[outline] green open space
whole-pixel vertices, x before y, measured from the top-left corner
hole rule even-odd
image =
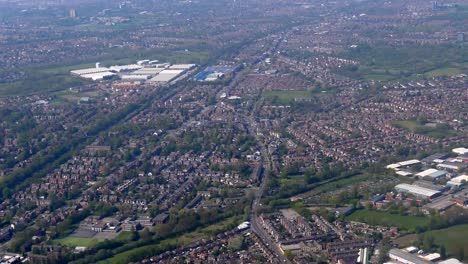
[[[88,238],[72,237],[68,236],[70,237],[67,237],[55,240],[54,241],[59,244],[72,247],[88,247],[88,248],[96,246],[100,241],[100,240],[92,238]]]
[[[434,124],[429,126],[427,122],[424,122],[416,120],[402,120],[398,121],[395,121],[394,124],[396,126],[407,130],[411,132],[432,137],[441,139],[455,136],[457,135],[456,131],[449,126],[445,124]]]
[[[449,76],[454,75],[468,71],[468,69],[465,64],[468,60],[468,45],[459,43],[451,43],[453,44],[414,46],[409,45],[397,48],[378,44],[374,46],[362,45],[355,48],[350,48],[341,53],[340,55],[347,58],[359,61],[360,65],[351,65],[335,69],[336,73],[355,79],[362,79],[384,81],[400,80],[400,81],[420,79],[446,75]]]
[[[459,74],[463,72],[463,70],[459,68],[451,67],[443,67],[425,73],[424,75],[429,78],[441,76],[451,76]]]
[[[417,227],[423,227],[428,225],[430,221],[429,217],[406,216],[401,215],[391,214],[387,212],[379,211],[375,211],[366,209],[362,209],[357,211],[346,217],[346,220],[359,222],[363,222],[371,225],[394,226],[406,230],[413,230]]]
[[[282,104],[288,104],[294,101],[296,98],[301,99],[311,98],[313,95],[313,91],[309,90],[293,90],[289,91],[283,90],[277,90],[273,91],[267,91],[263,93],[263,97],[271,100],[275,103]]]
[[[434,243],[438,246],[444,245],[447,251],[449,257],[458,257],[461,248],[463,248],[464,252],[468,252],[468,224],[464,224],[462,225],[458,225],[447,228],[425,232],[419,235],[422,236],[432,236],[434,239]],[[419,236],[416,234],[412,234],[403,236],[395,240],[399,247],[406,247],[412,245],[416,241],[417,241]],[[467,260],[468,256],[464,258]]]

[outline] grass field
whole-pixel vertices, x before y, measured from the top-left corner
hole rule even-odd
[[[429,78],[440,76],[451,76],[462,73],[462,70],[458,68],[450,67],[443,67],[445,68],[441,68],[430,71],[425,73],[424,75]]]
[[[340,55],[360,62],[360,66],[352,66],[335,69],[337,73],[351,78],[381,81],[398,80],[404,81],[420,79],[424,77],[429,78],[445,75],[453,75],[467,71],[468,69],[465,65],[468,52],[465,45],[450,44],[442,45],[430,45],[416,46],[410,45],[396,48],[380,44],[373,46],[363,45],[343,51]]]
[[[305,192],[294,197],[298,198],[307,199],[307,197],[312,197],[322,193],[336,190],[339,188],[352,185],[358,184],[358,183],[366,180],[369,179],[370,175],[366,174],[359,174],[348,178],[342,179],[321,185],[312,189],[312,190]]]
[[[468,252],[468,223],[463,225],[459,225],[439,230],[428,231],[422,234],[425,235],[429,235],[433,237],[437,246],[443,245],[446,247],[448,255],[451,257],[458,257],[459,252],[462,247],[465,253]],[[418,235],[414,234],[401,237],[395,240],[399,247],[404,247],[412,245],[414,241],[418,240]],[[468,260],[468,256],[466,256],[464,260]]]
[[[79,246],[86,247],[92,247],[98,244],[100,241],[96,239],[90,238],[67,237],[66,237],[64,238],[55,240],[56,243],[61,244],[66,246],[75,247]]]
[[[365,209],[354,212],[354,213],[346,217],[347,220],[367,223],[371,225],[395,226],[401,229],[408,230],[414,230],[418,226],[427,226],[431,220],[429,218],[425,217],[408,216],[396,215],[385,212],[377,211],[372,211]]]
[[[88,81],[71,76],[65,75],[34,74],[35,75],[25,80],[11,83],[0,84],[0,96],[6,96],[25,95],[39,93],[44,93],[60,91],[72,87],[79,86],[90,82]]]
[[[294,101],[295,98],[305,99],[307,98],[311,98],[313,93],[312,91],[308,90],[296,90],[294,91],[268,91],[263,93],[263,97],[264,97],[271,100],[276,103],[283,104],[288,104]]]
[[[420,122],[416,120],[401,120],[399,121],[395,121],[394,124],[398,127],[405,129],[414,133],[420,134],[432,137],[441,139],[454,136],[456,135],[456,132],[453,130],[448,126],[440,125],[438,124],[434,127],[425,126],[425,125]]]

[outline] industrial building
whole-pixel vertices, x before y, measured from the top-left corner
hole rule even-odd
[[[105,72],[93,73],[89,74],[85,74],[80,76],[81,78],[90,79],[94,81],[109,79],[116,75],[116,74],[112,72],[107,71]]]
[[[151,83],[164,83],[173,81],[187,71],[196,67],[196,64],[177,64],[172,66],[168,63],[158,64],[153,64],[159,61],[142,60],[137,62],[137,64],[121,65],[115,65],[108,68],[100,66],[100,63],[96,63],[96,68],[74,70],[70,72],[73,75],[88,79],[95,81],[107,79],[117,76],[124,80],[147,81]]]
[[[111,71],[120,72],[125,72],[134,71],[143,68],[143,66],[135,64],[131,64],[129,65],[118,65],[112,66],[109,68]]]
[[[132,74],[139,75],[149,75],[154,76],[158,74],[159,73],[165,69],[159,68],[142,68],[138,70],[132,73]]]
[[[439,170],[431,168],[432,169],[428,169],[417,174],[415,175],[421,178],[434,181],[439,179],[446,175],[448,172],[444,170]]]
[[[121,79],[124,80],[147,80],[152,77],[149,75],[143,75],[133,74],[130,74],[126,75],[121,75]]]
[[[392,248],[394,249],[390,249],[389,254],[388,254],[391,260],[396,261],[399,263],[410,264],[427,264],[431,263],[431,262],[424,259],[420,258],[416,255],[410,253],[396,248]]]
[[[176,64],[171,66],[167,69],[174,70],[182,70],[186,71],[192,69],[197,65],[194,64]]]
[[[92,74],[99,73],[110,72],[110,70],[109,68],[101,67],[97,67],[95,68],[83,69],[77,70],[73,70],[69,72],[73,75],[79,76]]]
[[[459,171],[466,167],[466,165],[460,162],[443,162],[445,163],[438,164],[436,167],[439,169],[444,169],[452,171]]]
[[[185,71],[183,70],[163,70],[157,75],[151,79],[150,78],[150,82],[158,83],[163,82],[169,82],[175,79],[176,78]]]
[[[239,70],[242,67],[239,65],[235,66],[214,66],[208,67],[204,70],[196,75],[193,80],[200,81],[214,81],[220,79],[226,75],[229,74],[233,73]]]
[[[418,197],[426,199],[430,199],[435,197],[441,194],[441,192],[423,187],[420,186],[407,184],[403,183],[404,184],[399,184],[395,186],[395,190],[401,193],[407,193],[415,196]]]
[[[461,148],[456,148],[452,149],[452,153],[453,152],[460,155],[468,154],[468,148],[460,147]]]
[[[460,176],[453,178],[448,182],[447,183],[448,186],[454,186],[458,187],[464,184],[464,183],[468,183],[468,175],[460,175]]]
[[[396,163],[392,164],[386,166],[387,169],[392,169],[397,170],[402,167],[406,167],[421,163],[421,161],[414,159],[413,160],[409,160]]]

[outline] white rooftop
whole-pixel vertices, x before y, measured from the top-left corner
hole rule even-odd
[[[176,64],[171,66],[170,65],[169,69],[177,69],[188,70],[196,66],[195,64]]]
[[[103,79],[107,77],[110,77],[116,75],[115,73],[110,72],[106,71],[108,72],[102,72],[87,74],[81,75],[80,77],[88,79],[90,79],[94,80],[94,81]]]
[[[402,166],[407,166],[416,164],[420,163],[420,161],[415,159],[411,160],[410,160],[399,162],[397,163]]]
[[[467,183],[468,181],[468,175],[461,175],[456,177],[455,177],[450,180],[450,182],[458,183],[462,183],[462,182],[464,179]]]
[[[462,155],[468,153],[468,148],[460,147],[461,148],[456,148],[452,149],[452,152]]]
[[[119,72],[122,71],[131,70],[135,70],[143,68],[142,66],[135,64],[130,64],[128,65],[115,65],[110,67],[110,70]]]
[[[70,73],[77,75],[83,75],[96,73],[107,72],[109,71],[109,69],[104,67],[101,67],[97,68],[91,68],[75,70],[70,71]]]
[[[450,259],[448,259],[440,262],[437,264],[464,264],[458,260],[459,259],[452,258]]]
[[[432,174],[438,171],[439,170],[435,169],[431,168],[432,169],[428,169],[417,174],[415,175],[417,176],[424,177]]]
[[[395,186],[395,190],[396,189],[400,191],[404,190],[405,191],[415,195],[418,195],[426,197],[431,197],[441,192],[434,190],[422,187],[416,185],[412,185],[403,183],[404,184],[399,184]]]

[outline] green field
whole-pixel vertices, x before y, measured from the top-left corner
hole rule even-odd
[[[346,220],[350,221],[363,222],[372,225],[394,226],[406,230],[413,230],[419,226],[423,227],[429,225],[430,219],[426,217],[406,216],[391,214],[386,212],[378,211],[372,211],[365,209],[354,212],[354,213],[346,217]]]
[[[430,231],[423,233],[424,236],[428,235],[434,237],[435,243],[437,246],[443,245],[446,247],[448,255],[451,257],[458,257],[459,252],[461,247],[464,249],[465,255],[467,255],[468,251],[468,223],[463,225],[458,225],[443,229],[438,230]],[[404,247],[412,245],[414,241],[418,240],[418,235],[413,234],[411,235],[404,236],[395,240],[399,247]],[[465,257],[464,261],[468,260],[468,256]]]
[[[443,67],[445,68],[441,68],[430,71],[425,73],[424,75],[429,78],[440,76],[451,76],[459,74],[463,72],[461,69],[452,67]]]
[[[66,237],[64,238],[63,238],[55,240],[56,243],[61,244],[66,246],[75,247],[79,246],[84,247],[93,247],[97,245],[100,241],[96,239],[90,238],[67,237]]]
[[[276,91],[267,91],[263,93],[263,97],[271,100],[275,103],[282,104],[288,104],[294,101],[295,98],[305,99],[307,98],[311,98],[313,94],[313,92],[309,90],[301,90],[287,91],[280,90]]]
[[[340,55],[360,62],[360,66],[355,66],[351,65],[335,69],[336,73],[355,79],[383,81],[398,80],[404,81],[421,79],[422,77],[431,78],[436,76],[453,75],[468,71],[468,68],[464,65],[467,62],[468,50],[465,45],[452,44],[415,46],[410,45],[396,48],[381,44],[374,46],[363,45],[343,51]]]
[[[418,134],[425,135],[427,136],[441,139],[456,136],[457,133],[447,125],[442,124],[438,124],[434,127],[425,126],[424,124],[416,120],[401,120],[399,121],[395,121],[394,124],[396,126]]]

